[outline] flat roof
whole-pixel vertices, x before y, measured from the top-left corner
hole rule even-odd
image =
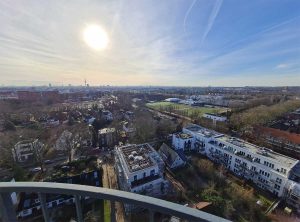
[[[243,149],[245,149],[253,153],[260,155],[265,158],[269,158],[271,160],[278,162],[284,166],[288,168],[293,167],[296,163],[298,160],[281,154],[269,149],[257,146],[246,141],[238,138],[232,137],[226,136],[228,135],[224,135],[218,138],[217,137],[218,141],[222,141],[239,147]]]
[[[108,133],[115,132],[115,128],[102,128],[104,129],[100,129],[98,132],[99,134],[103,134]]]
[[[224,117],[225,119],[225,117],[217,114],[211,113],[204,113],[207,115],[219,117]]]
[[[137,144],[133,144],[127,146],[119,147],[119,149],[125,160],[128,168],[130,172],[133,172],[151,167],[152,166],[156,164],[150,159],[149,155],[150,153],[154,152],[154,149],[148,144],[143,144],[135,145]]]
[[[174,134],[182,139],[186,139],[193,138],[193,136],[189,134],[180,132],[178,133],[176,133]]]
[[[185,127],[184,128],[194,133],[196,133],[201,135],[205,137],[219,137],[223,135],[223,134],[217,132],[213,130],[207,129],[198,125],[195,124],[191,124]]]

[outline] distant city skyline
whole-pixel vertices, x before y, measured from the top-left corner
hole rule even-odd
[[[172,1],[144,0],[126,1],[122,0],[100,1],[95,0],[83,1],[44,1],[16,1],[2,0],[0,4],[0,85],[10,86],[41,85],[84,85],[85,78],[90,86],[100,85],[125,86],[135,85],[178,86],[300,86],[300,0],[255,0],[251,1],[217,0],[176,0]],[[88,46],[83,39],[83,33],[86,27],[91,25],[98,25],[106,31],[108,38],[107,47],[96,50]],[[93,36],[87,36],[93,41]]]

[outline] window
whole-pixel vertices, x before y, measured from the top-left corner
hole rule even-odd
[[[138,180],[137,179],[137,175],[134,175],[134,181]]]
[[[155,170],[151,170],[150,175],[153,176],[154,176],[155,172]]]

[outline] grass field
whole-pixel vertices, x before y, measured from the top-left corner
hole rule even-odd
[[[110,207],[110,202],[108,200],[104,200],[104,222],[110,222],[111,220],[111,214],[110,216],[111,212]]]
[[[226,111],[226,108],[214,107],[200,107],[192,106],[181,104],[174,103],[170,102],[156,102],[154,103],[147,103],[146,106],[153,109],[157,110],[162,111],[172,112],[177,114],[193,118],[197,118],[201,117],[204,113],[213,113],[217,114],[221,112]]]

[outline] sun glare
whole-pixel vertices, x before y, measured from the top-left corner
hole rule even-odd
[[[109,40],[107,33],[103,28],[97,25],[89,25],[84,29],[83,34],[83,38],[86,44],[90,47],[96,50],[102,50],[106,48],[108,46]]]

